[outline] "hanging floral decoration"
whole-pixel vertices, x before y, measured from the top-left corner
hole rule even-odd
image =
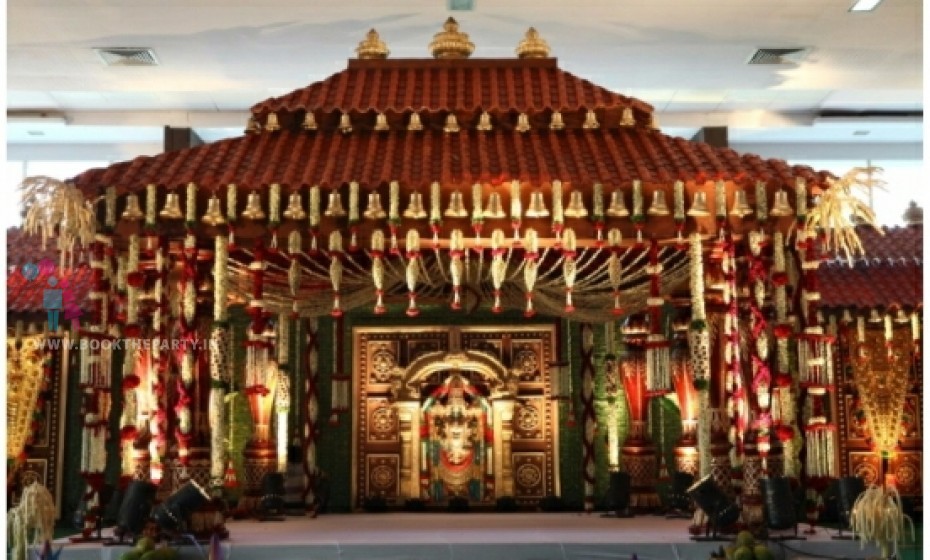
[[[686,219],[685,207],[684,184],[681,180],[674,182],[673,189],[673,219],[676,225],[676,248],[680,250],[687,250],[687,244],[683,236],[683,232]]]
[[[450,236],[450,257],[449,268],[453,291],[452,296],[451,309],[456,310],[461,309],[461,286],[464,270],[464,265],[462,259],[465,253],[464,246],[464,234],[460,229],[454,229]]]
[[[662,320],[662,308],[665,302],[661,294],[661,276],[663,268],[658,258],[658,241],[654,239],[650,241],[649,254],[649,263],[646,267],[646,272],[650,278],[650,292],[646,302],[650,320],[650,332],[645,343],[646,355],[646,387],[651,396],[660,396],[672,390],[670,364],[669,343],[665,335]]]
[[[442,223],[441,200],[441,185],[437,182],[432,182],[430,188],[430,205],[429,222],[432,235],[432,241],[433,249],[438,251],[440,244],[439,236]]]
[[[330,315],[335,318],[343,316],[343,311],[341,305],[341,284],[344,270],[342,260],[343,256],[342,243],[342,234],[338,231],[334,231],[330,233],[329,242],[329,253],[331,260],[329,271],[329,275],[334,295],[333,306]]]
[[[227,194],[226,198],[227,202],[227,216],[228,244],[230,245],[230,249],[235,249],[236,245],[235,240],[235,223],[237,219],[237,187],[234,183],[227,186]]]
[[[763,310],[766,297],[766,283],[768,272],[762,252],[766,244],[765,234],[759,231],[753,231],[748,234],[748,280],[750,284],[751,296],[748,300],[749,312],[749,326],[753,343],[750,353],[752,377],[751,387],[755,398],[755,418],[754,427],[757,431],[757,446],[762,460],[763,472],[767,471],[767,457],[771,447],[771,430],[772,426],[771,401],[772,376],[769,367],[769,344],[768,325]]]
[[[623,272],[622,259],[620,255],[622,236],[620,230],[616,228],[612,228],[608,233],[608,241],[610,249],[610,255],[607,263],[609,280],[612,289],[613,301],[613,306],[611,311],[614,316],[618,316],[623,314],[623,310],[620,304],[620,288],[623,278]]]
[[[556,180],[552,182],[552,230],[555,234],[555,239],[554,248],[560,249],[562,245],[562,232],[564,228],[564,213],[562,193],[562,185],[561,181]]]
[[[507,250],[504,246],[505,240],[505,235],[503,231],[499,229],[495,229],[492,233],[491,240],[491,251],[492,259],[490,268],[490,272],[492,283],[494,290],[494,299],[491,312],[498,313],[502,311],[501,302],[501,289],[504,281],[507,268],[507,264],[503,258]]]
[[[321,219],[321,193],[319,185],[312,185],[309,189],[308,224],[310,236],[310,254],[313,255],[317,253],[319,249],[318,245],[319,243],[318,238]]]
[[[479,182],[472,185],[472,209],[471,222],[473,231],[475,238],[474,246],[476,251],[481,251],[482,246],[481,235],[484,218],[483,214],[482,191],[482,186]]]
[[[269,210],[268,227],[270,231],[271,237],[269,244],[269,250],[276,251],[278,246],[277,232],[281,221],[281,189],[279,183],[274,183],[269,186]]]
[[[575,309],[572,298],[572,293],[577,274],[577,268],[575,260],[576,252],[576,239],[574,231],[570,228],[566,228],[564,232],[563,263],[562,269],[565,288],[565,313],[572,313]]]
[[[538,275],[539,268],[538,257],[539,252],[537,232],[532,228],[528,228],[525,233],[525,238],[524,245],[525,249],[524,258],[524,283],[526,290],[526,307],[524,311],[524,317],[528,318],[534,316],[536,312],[533,304],[534,290]]]
[[[372,279],[375,289],[375,293],[376,299],[374,309],[374,313],[379,315],[386,312],[386,308],[384,304],[384,277],[385,273],[384,264],[384,235],[381,230],[377,230],[372,233],[371,240]]]
[[[420,314],[416,302],[416,286],[419,274],[419,252],[420,242],[419,233],[414,229],[408,230],[406,241],[406,255],[408,260],[406,267],[405,275],[408,291],[408,307],[405,313],[409,317],[414,317]]]
[[[595,183],[593,187],[593,196],[592,219],[595,229],[595,248],[602,248],[604,243],[604,237],[605,217],[604,204],[603,185],[600,183]]]
[[[350,237],[348,251],[353,252],[358,251],[358,225],[360,221],[360,213],[359,200],[360,196],[359,191],[360,188],[358,182],[352,181],[349,186],[349,201],[348,224],[350,233]]]
[[[633,180],[633,210],[630,218],[636,229],[636,247],[642,246],[643,240],[642,231],[645,225],[644,203],[641,180]]]

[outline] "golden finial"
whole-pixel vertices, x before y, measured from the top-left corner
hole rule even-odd
[[[539,34],[535,28],[531,27],[527,31],[525,37],[518,45],[516,52],[519,58],[548,58],[550,55],[550,49],[548,44]]]
[[[365,39],[361,41],[355,50],[359,59],[386,59],[390,52],[385,42],[380,37],[378,33],[375,29],[371,29],[367,34]]]
[[[449,17],[443,26],[443,31],[435,34],[433,40],[429,46],[434,58],[456,59],[467,58],[471,55],[475,47],[474,43],[470,42],[467,34],[459,31],[459,26],[454,18]]]

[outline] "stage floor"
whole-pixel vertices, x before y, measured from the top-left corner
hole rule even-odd
[[[231,521],[227,526],[231,538],[223,543],[226,560],[610,560],[629,560],[635,553],[638,560],[707,560],[712,550],[729,543],[695,542],[690,540],[687,520],[648,516],[621,519],[574,513],[387,513],[383,514],[341,514],[323,515],[317,518],[291,517],[279,522]],[[819,557],[862,559],[877,556],[875,548],[861,549],[858,541],[830,539],[835,532],[820,528],[805,541],[788,541],[784,549],[775,543],[769,544],[776,558],[789,560]],[[104,547],[93,544],[67,544],[61,560],[117,560],[126,547]],[[205,559],[196,547],[189,545],[181,548],[181,559]]]

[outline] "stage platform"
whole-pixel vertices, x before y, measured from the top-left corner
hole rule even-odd
[[[386,513],[382,514],[331,514],[312,519],[308,517],[290,517],[280,522],[232,521],[227,525],[231,538],[223,543],[226,560],[584,560],[630,560],[635,553],[637,560],[707,560],[712,550],[729,543],[691,541],[688,532],[689,520],[644,515],[631,518],[603,518],[599,514],[559,513]],[[816,534],[803,541],[788,541],[784,549],[776,543],[769,544],[777,559],[835,558],[862,559],[878,556],[874,548],[861,549],[858,541],[831,540],[834,531],[818,528]],[[67,544],[61,558],[65,560],[117,560],[126,547],[104,547],[97,544]],[[189,545],[181,547],[181,560],[206,558],[196,547]]]

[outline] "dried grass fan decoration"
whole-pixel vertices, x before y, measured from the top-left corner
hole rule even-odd
[[[73,262],[73,253],[75,242],[79,242],[82,248],[87,247],[94,239],[96,226],[95,221],[94,202],[86,199],[81,191],[71,184],[46,176],[26,177],[20,185],[22,205],[25,211],[24,230],[29,235],[42,234],[42,249],[45,250],[48,239],[57,238],[61,257],[60,266],[65,269],[65,253],[69,255],[69,269]]]
[[[851,268],[854,263],[853,256],[866,254],[855,229],[857,223],[853,218],[858,218],[860,223],[871,226],[884,236],[884,232],[878,226],[874,212],[865,201],[856,196],[857,192],[867,194],[874,188],[883,189],[884,181],[874,178],[874,174],[882,172],[881,168],[871,167],[854,167],[839,179],[826,179],[831,187],[822,193],[818,203],[810,209],[806,217],[805,227],[810,231],[821,229],[825,235],[825,249],[844,253]]]

